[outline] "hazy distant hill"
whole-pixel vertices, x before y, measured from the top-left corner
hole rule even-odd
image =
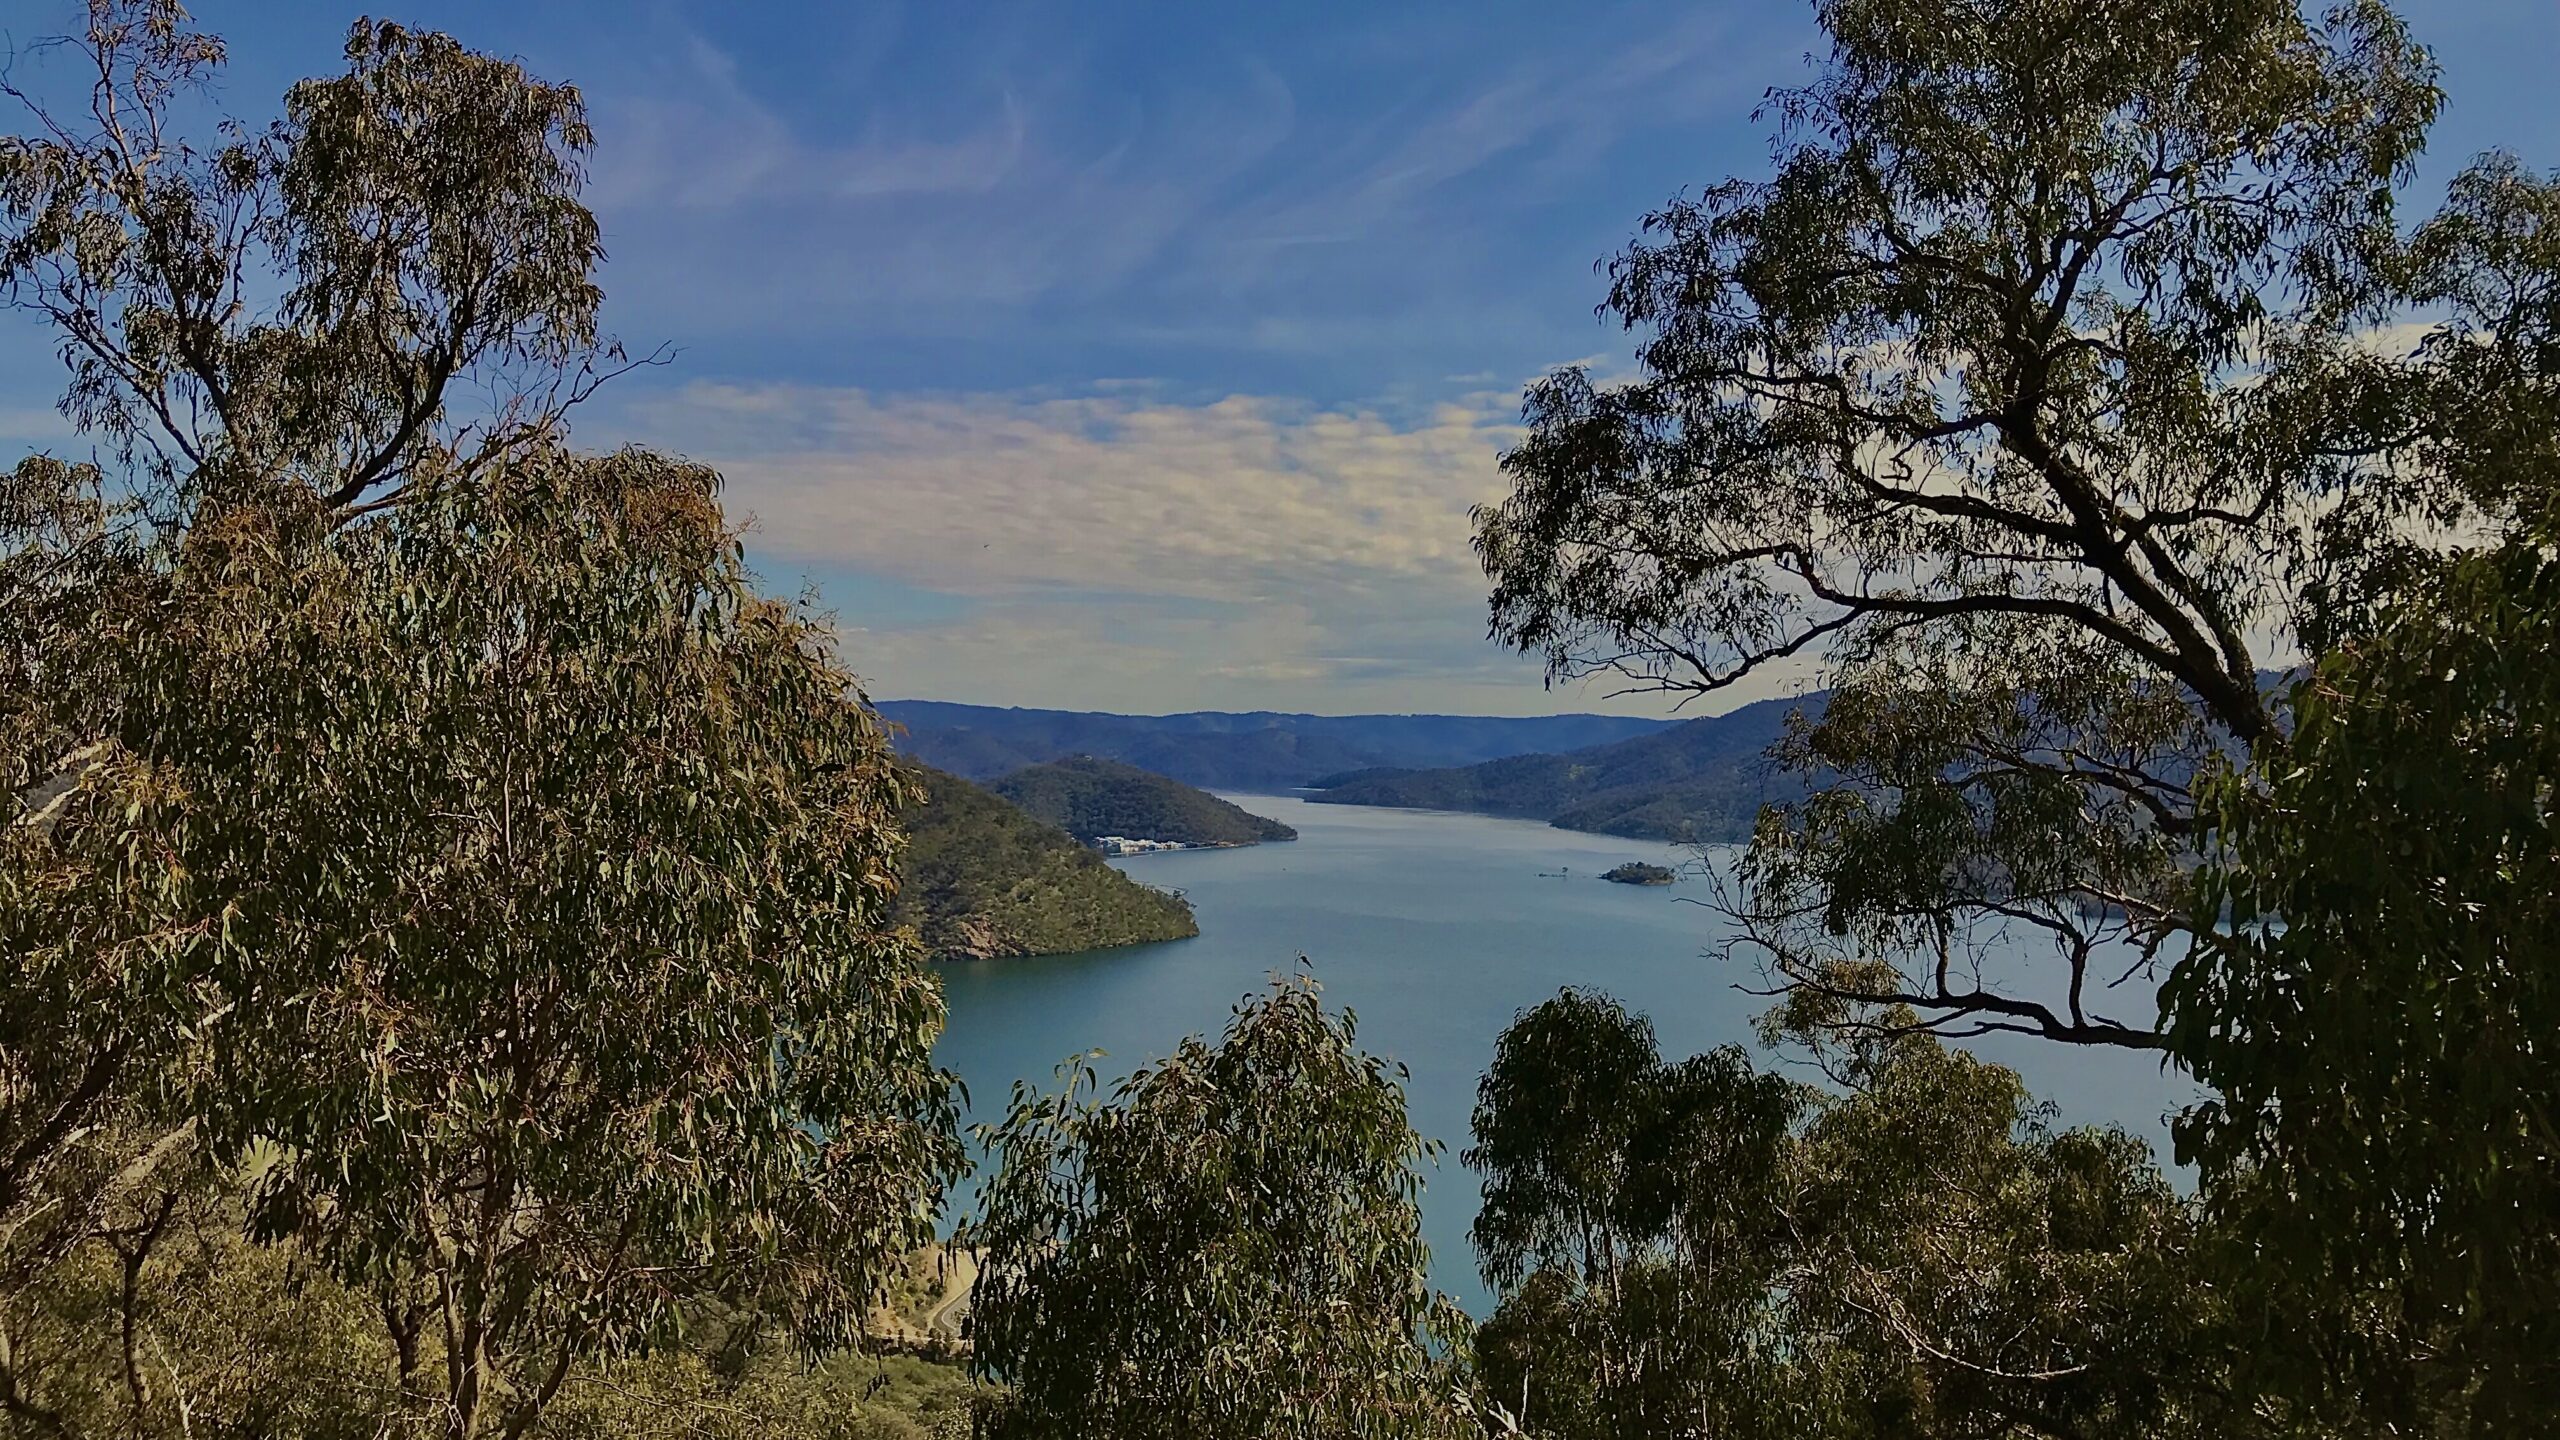
[[[1328,788],[1312,798],[1323,802],[1456,810],[1547,820],[1559,827],[1649,839],[1722,842],[1746,839],[1762,803],[1802,792],[1801,781],[1776,772],[1764,753],[1783,733],[1788,715],[1799,708],[1818,714],[1822,696],[1759,702],[1723,715],[1684,722],[1655,734],[1561,753],[1513,756],[1464,767],[1376,772],[1328,777]]]
[[[945,959],[1065,953],[1188,937],[1198,933],[1187,901],[1131,879],[1063,830],[1037,820],[1010,802],[958,777],[917,766],[926,797],[906,815],[909,834],[896,919],[915,925],[929,950]]]
[[[1417,773],[1413,767],[1391,766],[1373,766],[1329,774],[1309,781],[1307,789],[1331,789],[1360,782],[1401,777]]]
[[[1089,755],[1026,767],[991,782],[987,788],[1037,818],[1089,843],[1106,835],[1200,845],[1241,845],[1298,838],[1292,827],[1253,814],[1200,789],[1126,763]]]
[[[1420,715],[1321,716],[1264,712],[1206,712],[1153,716],[986,707],[931,701],[878,701],[879,712],[907,728],[898,745],[913,758],[970,778],[988,779],[1031,765],[1083,754],[1116,760],[1195,786],[1247,790],[1291,789],[1338,772],[1377,767],[1422,768],[1462,766],[1505,756],[1571,750],[1666,731],[1673,721],[1592,715],[1517,718]]]

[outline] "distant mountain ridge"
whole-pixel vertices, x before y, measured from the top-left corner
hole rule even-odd
[[[896,740],[903,754],[968,779],[988,780],[1027,767],[1083,754],[1118,761],[1198,787],[1237,790],[1291,790],[1336,773],[1373,768],[1421,769],[1466,766],[1509,756],[1568,751],[1665,732],[1679,722],[1619,716],[1480,717],[1431,715],[1324,716],[1273,712],[1195,712],[1157,716],[994,707],[925,700],[876,701],[877,711],[906,729]]]
[[[990,782],[987,788],[1041,821],[1056,826],[1086,844],[1111,836],[1205,846],[1228,846],[1297,839],[1297,832],[1287,825],[1254,814],[1191,785],[1118,761],[1088,755],[1025,767]]]
[[[1560,753],[1510,756],[1471,766],[1355,773],[1327,777],[1317,802],[1465,811],[1543,820],[1564,828],[1653,840],[1727,844],[1748,838],[1762,804],[1803,795],[1803,780],[1778,771],[1766,753],[1785,733],[1789,715],[1799,710],[1818,717],[1826,696],[1760,701],[1721,715],[1681,722],[1659,732]]]
[[[1557,827],[1643,839],[1715,844],[1748,841],[1763,805],[1800,800],[1814,787],[1806,776],[1779,771],[1768,752],[1786,733],[1789,717],[1797,711],[1818,722],[1830,695],[1818,690],[1799,697],[1759,701],[1720,715],[1680,722],[1654,734],[1559,753],[1522,755],[1457,767],[1352,769],[1310,781],[1315,802],[1463,811],[1548,821]],[[2280,724],[2289,724],[2288,688],[2300,677],[2300,670],[2265,670],[2256,678]],[[2193,762],[2158,757],[2146,763],[2152,775],[2183,785],[2193,773]],[[2226,759],[2245,760],[2245,748],[2225,741]]]

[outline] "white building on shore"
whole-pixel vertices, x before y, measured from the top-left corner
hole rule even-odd
[[[1100,836],[1093,843],[1105,855],[1113,856],[1187,850],[1196,847],[1180,842],[1113,836]]]

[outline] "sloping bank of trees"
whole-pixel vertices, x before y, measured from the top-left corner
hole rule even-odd
[[[1774,995],[1768,1039],[1825,1066],[1804,1086],[1733,1052],[1662,1057],[1641,1017],[1570,990],[1503,1035],[1464,1157],[1487,1181],[1475,1246],[1500,1308],[1475,1326],[1428,1292],[1414,1200],[1431,1149],[1406,1123],[1398,1077],[1307,989],[1285,985],[1115,1090],[1016,1095],[980,1197],[977,1386],[843,1358],[963,1169],[934,981],[892,924],[900,774],[820,629],[751,590],[708,472],[661,456],[570,449],[565,416],[624,360],[600,334],[579,97],[437,35],[359,25],[342,75],[296,86],[279,121],[188,146],[174,126],[221,55],[168,0],[97,0],[0,147],[0,284],[60,344],[89,460],[27,458],[0,485],[0,1427],[20,1435],[898,1435],[933,1426],[1007,1436],[2536,1435],[2560,1412],[2560,1069],[2551,908],[2560,585],[2560,188],[2500,156],[2474,162],[2424,224],[2395,211],[2439,98],[2427,58],[2387,8],[2220,0],[1830,0],[1816,81],[1772,96],[1773,168],[1675,201],[1612,266],[1608,305],[1639,338],[1637,377],[1608,387],[1567,371],[1533,389],[1510,496],[1477,517],[1498,632],[1569,674],[1604,666],[1693,692],[1818,657],[1835,698],[1786,748],[1823,788],[1764,819],[1721,900]],[[2193,1195],[2126,1136],[2063,1128],[2006,1073],[1944,1043],[1986,1029],[2157,1051],[2215,1097],[2179,1125]],[[2032,941],[2050,967],[1984,967]]]

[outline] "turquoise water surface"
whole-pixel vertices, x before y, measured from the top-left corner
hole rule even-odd
[[[1751,1021],[1768,1003],[1735,987],[1758,980],[1748,965],[1708,957],[1718,926],[1698,878],[1663,888],[1602,883],[1598,873],[1628,859],[1691,867],[1696,857],[1676,847],[1475,816],[1312,804],[1293,797],[1231,795],[1226,798],[1297,828],[1297,843],[1130,857],[1113,862],[1144,881],[1185,892],[1203,933],[1193,940],[1068,956],[945,966],[951,1020],[937,1053],[970,1087],[976,1120],[997,1119],[1017,1078],[1048,1087],[1061,1060],[1098,1046],[1106,1080],[1166,1053],[1187,1034],[1218,1032],[1236,1001],[1304,960],[1332,1006],[1354,1010],[1363,1047],[1408,1066],[1410,1111],[1417,1130],[1447,1145],[1423,1197],[1435,1282],[1480,1312],[1486,1301],[1465,1236],[1479,1200],[1474,1176],[1459,1164],[1477,1080],[1513,1015],[1569,984],[1604,990],[1652,1018],[1668,1057],[1727,1043],[1753,1044]],[[2039,1094],[2059,1103],[2062,1123],[2120,1123],[2167,1153],[2165,1115],[2193,1092],[2146,1057],[1991,1036],[1972,1045],[2022,1071]]]

